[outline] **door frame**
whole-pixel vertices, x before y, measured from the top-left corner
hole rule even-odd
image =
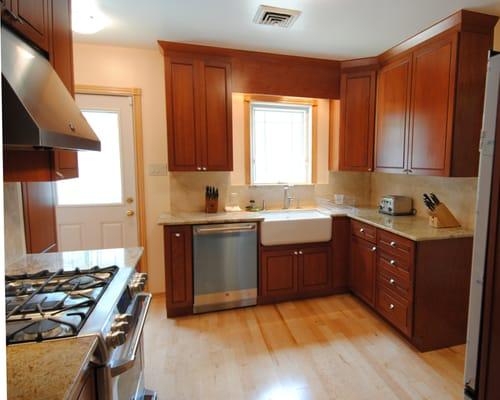
[[[76,85],[75,87],[75,94],[100,95],[130,97],[132,101],[133,133],[135,152],[136,203],[137,205],[137,225],[139,245],[144,248],[143,255],[138,266],[139,271],[148,273],[147,250],[146,220],[145,213],[145,196],[144,173],[143,139],[142,116],[142,90],[139,88],[126,88],[90,85]]]

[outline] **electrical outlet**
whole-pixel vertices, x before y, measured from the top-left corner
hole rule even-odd
[[[166,176],[167,174],[167,165],[165,164],[150,164],[148,168],[149,168],[149,176]]]

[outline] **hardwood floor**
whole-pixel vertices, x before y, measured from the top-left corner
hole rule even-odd
[[[205,314],[174,319],[166,319],[165,298],[161,296],[154,298],[145,333],[145,370],[147,387],[156,390],[160,400],[237,399],[275,400],[330,399],[348,400],[379,399],[389,400],[424,399],[439,400],[463,398],[462,385],[465,345],[427,353],[418,353],[387,324],[358,300],[348,294],[328,297]]]

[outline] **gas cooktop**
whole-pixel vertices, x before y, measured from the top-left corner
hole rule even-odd
[[[76,336],[118,270],[117,266],[104,267],[106,268],[94,267],[89,269],[61,270],[50,272],[46,270],[33,274],[13,275],[5,277],[6,285],[6,339],[8,344],[36,341]]]

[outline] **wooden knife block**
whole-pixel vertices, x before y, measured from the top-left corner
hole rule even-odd
[[[460,224],[450,211],[445,204],[441,203],[436,206],[434,211],[429,211],[429,224],[436,228],[443,228],[460,227]]]
[[[205,208],[205,212],[208,213],[217,213],[218,209],[218,199],[210,199],[206,198]]]

